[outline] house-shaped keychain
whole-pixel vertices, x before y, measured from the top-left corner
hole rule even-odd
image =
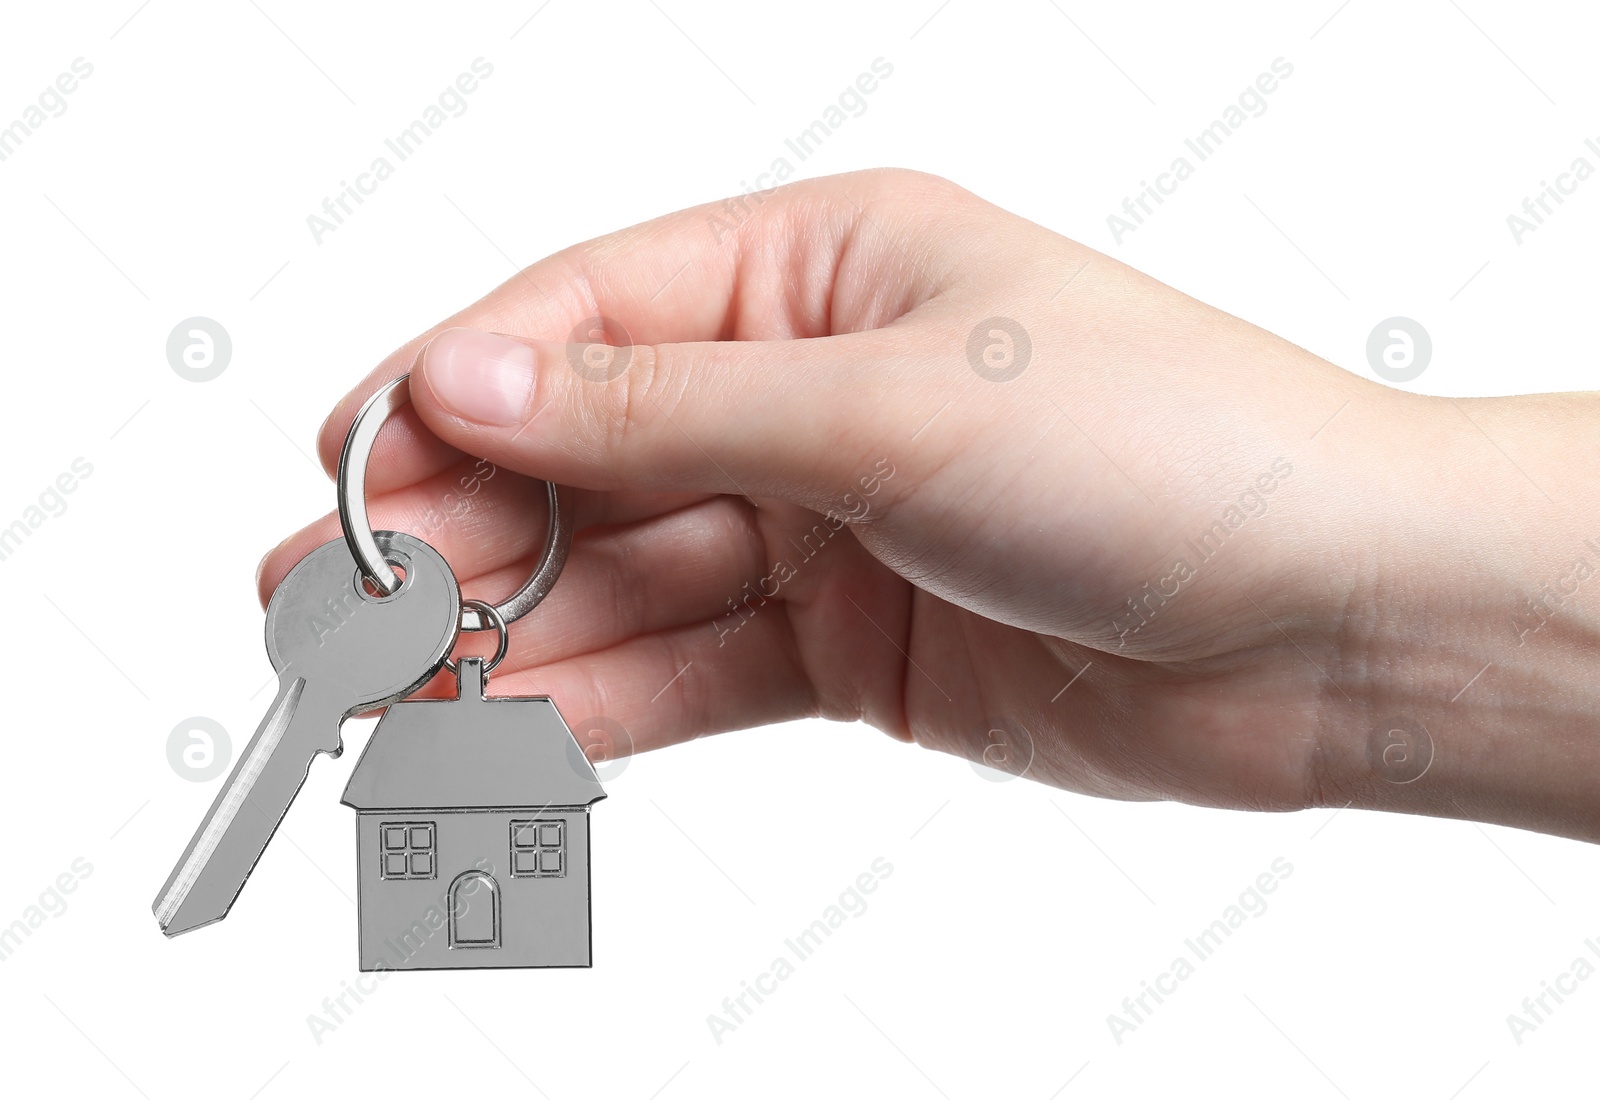
[[[464,656],[458,663],[458,699],[405,701],[388,707],[351,776],[341,801],[357,810],[360,970],[590,966],[591,960],[589,809],[605,795],[591,765],[549,697],[486,699],[483,659]]]

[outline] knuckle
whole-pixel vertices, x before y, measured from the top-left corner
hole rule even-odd
[[[579,391],[580,399],[586,402],[585,418],[595,429],[594,443],[607,465],[619,479],[637,483],[641,477],[648,479],[655,458],[646,444],[663,419],[672,415],[668,395],[666,359],[658,348],[648,345],[636,345],[627,349],[629,358],[625,369],[613,379],[601,384],[584,386]]]
[[[667,712],[675,715],[677,724],[689,729],[709,731],[708,723],[710,716],[688,653],[688,646],[678,636],[666,635],[659,638],[664,657],[661,667],[672,679],[662,686],[653,703],[666,703]]]
[[[602,575],[602,606],[611,612],[618,631],[625,637],[643,633],[646,621],[644,600],[650,589],[648,579],[642,573],[632,549],[621,540],[608,538],[600,555],[604,568]]]
[[[969,191],[946,178],[929,172],[899,167],[885,167],[867,170],[864,174],[873,191],[886,198],[903,199],[908,196],[948,200],[971,195]]]

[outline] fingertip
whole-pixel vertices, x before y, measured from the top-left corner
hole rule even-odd
[[[255,581],[258,591],[258,598],[263,605],[267,603],[268,597],[263,586],[263,580],[271,559],[277,548],[275,548],[266,553],[261,559],[255,572]]]
[[[288,573],[313,550],[340,535],[337,515],[329,515],[283,540],[263,557],[257,567],[256,580],[259,600],[264,609],[270,602],[271,597]]]
[[[343,442],[354,414],[345,409],[349,401],[348,396],[336,403],[318,429],[316,447],[319,460],[325,472],[330,478],[336,476],[338,458],[342,449]]]
[[[317,439],[318,458],[329,477],[335,476],[345,440],[357,412],[372,394],[398,376],[413,371],[426,341],[418,336],[389,354],[354,388],[345,394],[335,405],[318,430]]]
[[[530,343],[500,334],[465,328],[452,328],[437,334],[419,353],[413,380],[413,400],[427,417],[430,401],[435,411],[445,413],[445,423],[454,420],[470,428],[501,429],[523,422],[533,393],[537,370],[537,355]]]
[[[299,536],[295,535],[285,539],[263,556],[256,570],[256,583],[259,601],[264,609],[270,602],[271,598],[277,587],[299,559],[289,559],[289,549]]]
[[[412,406],[423,428],[456,450],[530,476],[547,477],[563,472],[552,467],[553,438],[534,424],[547,408],[558,409],[565,405],[550,374],[553,363],[565,360],[566,344],[457,327],[437,334],[419,355],[411,386]],[[560,416],[552,411],[548,419],[554,423]]]

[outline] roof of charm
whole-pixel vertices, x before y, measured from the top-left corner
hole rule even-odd
[[[404,701],[390,706],[370,739],[348,782],[341,802],[360,810],[530,808],[586,807],[606,796],[590,763],[549,697],[486,699],[482,658],[464,657],[459,662],[457,699]]]

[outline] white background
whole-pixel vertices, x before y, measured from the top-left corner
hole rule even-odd
[[[0,968],[0,1073],[7,1093],[169,1097],[329,1095],[794,1096],[1100,1097],[1137,1095],[1505,1097],[1592,1090],[1600,980],[1590,980],[1519,1046],[1506,1019],[1600,937],[1600,855],[1593,847],[1504,829],[1347,811],[1263,816],[1094,801],[1025,782],[986,782],[967,763],[899,745],[872,730],[810,722],[711,739],[633,760],[594,812],[594,969],[396,975],[318,1043],[306,1019],[357,976],[352,813],[337,800],[369,727],[353,723],[341,761],[322,759],[228,921],[168,943],[149,905],[222,780],[188,782],[168,766],[167,734],[193,714],[219,720],[241,748],[269,700],[252,571],[266,548],[333,505],[332,488],[307,455],[330,404],[387,351],[545,253],[662,212],[744,190],[878,56],[894,73],[796,174],[895,164],[934,171],[1365,374],[1368,331],[1396,313],[1422,321],[1436,349],[1415,390],[1462,396],[1593,387],[1598,180],[1518,245],[1505,217],[1600,135],[1594,11],[1555,3],[1086,4],[1080,1],[755,4],[550,1],[469,5],[122,2],[7,6],[0,35],[0,126],[82,56],[94,73],[0,169],[0,287],[6,320],[0,521],[8,525],[79,456],[94,472],[0,569],[8,676],[0,926],[18,918],[80,856],[94,869]],[[1116,245],[1105,218],[1280,56],[1295,73],[1145,226]],[[479,56],[495,74],[345,225],[316,244],[305,220]],[[1279,856],[1294,867],[1269,904],[1119,1045],[1105,1022]],[[706,1022],[879,856],[894,870],[853,918],[720,1045]],[[167,366],[167,333],[194,314],[217,318],[233,336],[233,360],[218,380],[196,385]]]

